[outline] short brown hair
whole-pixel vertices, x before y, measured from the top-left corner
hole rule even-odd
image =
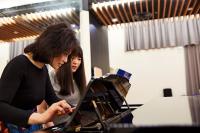
[[[77,44],[77,40],[75,34],[75,33],[67,24],[63,23],[59,23],[59,24],[52,25],[48,27],[47,28],[36,40],[35,42],[27,46],[24,50],[25,53],[32,52],[33,56],[33,60],[49,64],[50,63],[52,58],[58,56],[63,53],[71,51],[72,48]]]

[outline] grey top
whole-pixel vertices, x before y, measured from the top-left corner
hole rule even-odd
[[[70,104],[74,106],[76,106],[78,103],[80,99],[80,92],[74,80],[73,84],[74,82],[74,91],[75,89],[74,93],[69,95],[65,96],[59,94],[60,89],[60,85],[59,85],[56,77],[55,76],[55,70],[51,67],[50,66],[48,67],[50,79],[53,87],[56,94],[60,99],[64,99],[65,100]],[[66,121],[69,120],[69,115],[65,115],[65,116],[56,117],[54,120],[54,124],[56,125],[58,124]]]

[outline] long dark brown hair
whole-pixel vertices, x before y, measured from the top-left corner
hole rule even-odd
[[[47,28],[36,40],[35,42],[27,46],[24,50],[25,53],[27,53],[31,52],[33,55],[33,60],[48,64],[51,63],[51,62],[53,58],[54,57],[58,56],[63,53],[70,53],[71,49],[78,43],[76,38],[75,33],[70,27],[70,26],[64,23],[60,23],[58,24],[52,25],[48,27]]]
[[[78,44],[75,48],[73,48],[72,52],[68,58],[68,62],[61,66],[56,73],[56,76],[59,84],[61,88],[59,94],[64,95],[68,95],[75,92],[74,91],[73,80],[74,80],[77,85],[78,89],[80,90],[81,94],[83,93],[86,87],[86,83],[85,70],[84,66],[83,53],[81,48]],[[82,60],[80,65],[78,69],[73,74],[71,67],[72,56],[73,57],[80,57]]]

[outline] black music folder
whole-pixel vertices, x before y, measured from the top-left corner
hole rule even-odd
[[[107,130],[108,130],[109,125],[113,123],[121,123],[121,120],[126,116],[131,114],[131,110],[129,107],[125,110],[121,110],[121,106],[125,103],[128,107],[127,101],[126,103],[125,97],[131,85],[130,84],[128,79],[118,75],[114,75],[112,74],[105,77],[104,77],[93,79],[92,78],[87,87],[87,90],[81,98],[81,99],[78,104],[75,111],[72,114],[69,120],[65,122],[60,124],[43,130],[45,132],[59,133],[70,132],[103,132]],[[131,121],[132,123],[132,118]]]

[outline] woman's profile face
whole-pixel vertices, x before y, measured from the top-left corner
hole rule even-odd
[[[56,57],[54,57],[50,65],[55,69],[57,70],[59,68],[65,63],[67,63],[69,53],[68,55],[68,53],[64,53]]]
[[[72,56],[71,61],[71,66],[72,72],[76,72],[80,65],[82,61],[82,58],[77,56]]]

